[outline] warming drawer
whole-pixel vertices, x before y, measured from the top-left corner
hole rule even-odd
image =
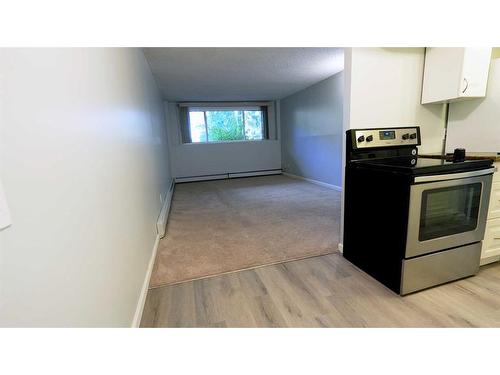
[[[404,259],[402,267],[402,271],[401,296],[410,293],[440,284],[466,277],[471,276],[477,273],[479,269],[481,250],[481,241],[473,244],[436,253],[422,256],[410,259]]]

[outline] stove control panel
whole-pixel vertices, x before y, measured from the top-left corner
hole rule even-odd
[[[420,134],[420,130],[418,126],[413,127],[391,128],[356,129],[350,130],[352,139],[352,145],[354,149],[368,148],[414,146],[421,144]]]

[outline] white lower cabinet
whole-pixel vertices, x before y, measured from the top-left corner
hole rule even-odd
[[[484,239],[483,241],[481,258],[487,258],[500,255],[500,218],[488,220]]]
[[[500,182],[494,182],[492,185],[492,189],[490,197],[489,209],[488,214],[488,220],[498,218],[500,218]]]
[[[497,169],[493,177],[493,182],[489,205],[488,216],[484,239],[482,244],[481,261],[481,265],[500,260],[500,170],[500,163],[496,163],[495,165]]]

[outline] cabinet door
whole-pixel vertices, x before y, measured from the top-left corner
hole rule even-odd
[[[460,92],[457,94],[461,97],[482,97],[486,95],[486,91],[488,75],[491,58],[491,48],[465,48],[464,51],[462,72],[462,76],[460,84]]]
[[[492,184],[492,189],[490,197],[489,209],[488,214],[488,219],[491,219],[500,218],[500,182],[496,182]]]
[[[491,57],[491,48],[426,48],[421,104],[452,102],[466,98],[483,97],[486,95],[486,90],[489,68]]]
[[[481,259],[500,255],[500,219],[493,219],[487,221],[485,236],[483,241]]]
[[[460,83],[462,78],[464,53],[464,48],[439,48],[431,47],[426,49],[421,104],[441,102],[445,102],[452,98],[457,98],[461,88]]]

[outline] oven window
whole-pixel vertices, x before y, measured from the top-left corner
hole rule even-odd
[[[420,220],[419,241],[424,241],[436,238],[457,234],[474,230],[477,226],[481,196],[482,183],[475,183],[473,184],[463,185],[437,189],[427,190],[422,193],[422,203]]]

